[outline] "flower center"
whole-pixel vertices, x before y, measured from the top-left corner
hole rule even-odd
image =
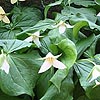
[[[0,14],[2,19],[5,17],[5,14]]]
[[[48,62],[53,63],[54,62],[54,58],[52,57],[48,57],[47,60]]]
[[[35,35],[34,35],[32,35],[32,39],[34,40],[35,39],[39,37]]]

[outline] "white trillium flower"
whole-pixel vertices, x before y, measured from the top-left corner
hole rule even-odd
[[[100,75],[100,65],[95,65],[91,73],[90,72],[91,78],[92,79],[88,82],[92,82],[92,81],[97,79]]]
[[[39,40],[40,37],[43,37],[41,36],[40,35],[40,31],[38,31],[36,32],[29,37],[24,40],[24,41],[31,42],[33,41],[39,48],[41,45],[40,41]]]
[[[66,67],[63,63],[57,60],[57,58],[61,56],[61,54],[56,56],[52,55],[50,52],[45,56],[47,57],[41,58],[41,60],[45,60],[40,69],[38,73],[42,73],[46,71],[51,67],[53,66],[54,67],[60,69],[65,69]]]
[[[58,27],[59,29],[59,33],[61,34],[65,32],[66,30],[66,28],[72,28],[74,27],[69,24],[67,24],[61,20],[57,25],[51,27],[56,28]]]
[[[2,7],[0,5],[0,21],[2,21],[6,23],[10,23],[10,21],[6,15],[6,14]]]
[[[26,1],[24,0],[11,0],[11,4],[13,4],[19,1]]]
[[[6,58],[6,55],[4,54],[0,54],[0,68],[3,72],[4,70],[7,75],[9,72],[10,67]]]

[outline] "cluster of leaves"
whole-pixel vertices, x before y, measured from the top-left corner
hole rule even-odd
[[[10,67],[9,73],[8,74],[1,70],[0,71],[0,90],[1,88],[0,95],[1,93],[0,99],[3,100],[9,99],[10,100],[16,99],[14,100],[100,100],[100,94],[99,96],[100,87],[99,85],[95,87],[95,81],[89,83],[88,77],[94,66],[93,67],[92,60],[96,64],[100,64],[99,44],[100,32],[100,16],[97,16],[100,10],[100,1],[98,0],[56,0],[55,3],[48,4],[44,9],[44,14],[38,9],[34,7],[23,7],[20,5],[14,5],[14,7],[8,16],[10,20],[10,24],[6,24],[1,21],[0,24],[0,51],[4,50],[2,51],[7,55],[6,57]],[[52,68],[45,72],[40,75],[38,72],[43,62],[44,61],[36,60],[45,56],[49,52],[55,55],[62,54],[59,60],[63,62],[66,66],[66,69],[60,70],[62,69],[54,69]],[[37,47],[34,43],[31,43],[24,41],[28,36],[28,34],[33,34],[37,31],[40,31],[42,37],[40,39],[41,47]],[[62,7],[61,13],[57,12],[54,13],[55,17],[54,19],[49,19],[47,16],[49,8],[55,6],[58,5]],[[75,27],[71,28],[66,28],[66,30],[62,35],[59,31],[59,27],[54,28],[53,26],[57,25],[61,21],[66,23],[70,23],[70,24]],[[100,80],[98,77],[98,81]]]

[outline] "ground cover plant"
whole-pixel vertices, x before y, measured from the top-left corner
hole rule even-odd
[[[0,3],[0,100],[100,100],[100,0],[42,0],[38,1],[32,0],[1,0]]]

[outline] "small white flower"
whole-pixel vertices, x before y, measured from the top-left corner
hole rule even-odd
[[[42,73],[46,71],[51,67],[53,66],[54,67],[60,69],[65,69],[66,67],[63,63],[57,60],[57,58],[61,56],[61,55],[54,56],[54,54],[53,56],[50,52],[45,56],[47,57],[41,58],[41,60],[45,60],[40,69],[38,73]]]
[[[17,2],[18,1],[26,1],[24,0],[11,0],[11,4],[13,4]]]
[[[2,7],[0,5],[0,21],[2,21],[6,23],[10,23],[10,21],[6,15],[6,14]]]
[[[100,16],[100,12],[96,15],[99,16]]]
[[[9,72],[10,67],[6,58],[6,55],[2,53],[1,55],[0,53],[0,68],[3,72],[4,70],[7,75]]]
[[[67,24],[61,20],[57,25],[51,27],[56,28],[58,27],[59,29],[59,33],[61,34],[65,32],[66,30],[66,28],[72,28],[74,27],[69,24]]]
[[[40,37],[43,37],[41,36],[40,35],[40,31],[35,32],[34,34],[30,34],[32,35],[24,40],[24,41],[31,42],[33,41],[39,48],[41,45],[40,41],[39,40]]]
[[[94,68],[93,67],[91,74],[90,72],[91,80],[88,82],[92,82],[92,81],[97,79],[100,75],[100,65],[95,65]]]

